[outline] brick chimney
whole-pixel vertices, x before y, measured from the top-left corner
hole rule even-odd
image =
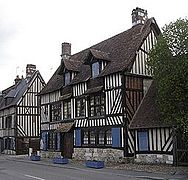
[[[21,77],[20,79],[19,75],[17,75],[14,81],[15,83],[15,85],[21,81]]]
[[[67,59],[69,59],[71,55],[71,44],[66,42],[62,43],[62,55],[61,53],[62,60]]]
[[[36,65],[31,64],[27,64],[26,69],[26,78],[30,78],[36,70]]]
[[[147,10],[142,9],[138,7],[137,8],[132,10],[132,26],[134,26],[138,24],[144,24],[145,22],[148,18],[147,14]]]

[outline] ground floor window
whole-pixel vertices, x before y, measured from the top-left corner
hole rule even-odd
[[[48,133],[48,149],[58,151],[60,150],[61,138],[61,134],[53,131],[52,131]]]
[[[15,142],[13,138],[10,138],[8,137],[4,139],[4,147],[5,149],[14,150],[15,146]]]
[[[112,134],[111,129],[101,129],[97,130],[84,130],[80,131],[82,132],[82,145],[85,146],[83,145],[98,146],[111,146],[112,144]]]

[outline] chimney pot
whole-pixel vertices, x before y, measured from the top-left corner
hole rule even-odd
[[[62,44],[62,55],[61,53],[62,60],[66,59],[70,59],[69,58],[71,55],[71,44],[66,42],[65,42],[63,43]]]
[[[27,64],[26,69],[26,78],[30,78],[36,70],[36,65],[31,64]]]
[[[138,24],[144,24],[145,22],[148,18],[147,14],[147,10],[142,9],[138,7],[137,8],[132,10],[132,25],[134,26]]]
[[[16,85],[19,81],[20,83],[21,77],[20,79],[19,75],[17,75],[14,81],[15,81],[15,83]]]

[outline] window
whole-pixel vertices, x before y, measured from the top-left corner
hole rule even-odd
[[[5,128],[12,128],[12,116],[7,116],[6,119],[5,124]]]
[[[48,132],[42,132],[41,134],[40,147],[41,150],[47,150],[48,144]]]
[[[61,103],[55,103],[57,104],[52,104],[51,106],[51,110],[52,116],[51,117],[51,121],[60,121],[61,119]]]
[[[100,72],[100,67],[99,62],[96,62],[92,64],[92,77],[94,78],[98,76]]]
[[[79,99],[77,99],[76,102],[76,117],[81,117],[85,116],[85,99],[83,98]]]
[[[94,95],[90,96],[90,114],[91,118],[93,116],[100,116],[104,115],[104,95],[103,93],[99,95]]]
[[[108,145],[112,145],[112,134],[111,130],[107,130],[106,133],[106,144]]]
[[[49,138],[48,145],[48,149],[59,151],[60,150],[60,146],[61,138],[60,133],[58,133],[51,131],[50,133],[49,131],[49,135],[48,138],[49,136],[48,140]]]
[[[148,143],[148,131],[138,131],[138,141],[139,145],[138,143],[139,151],[148,151],[148,146],[149,148]]]
[[[100,130],[82,130],[82,143],[83,145],[96,146],[111,146],[112,144],[112,136],[111,129],[109,130],[104,130],[98,129]]]
[[[104,145],[105,143],[105,132],[103,131],[99,131],[98,138],[99,136],[99,143],[100,145]]]
[[[70,83],[71,79],[71,73],[69,72],[65,72],[64,75],[64,86],[68,85]]]
[[[84,131],[83,134],[83,144],[89,144],[89,132],[88,131]]]
[[[70,119],[71,117],[71,102],[69,99],[68,101],[64,101],[63,104],[63,113],[64,119]]]
[[[13,138],[5,138],[4,141],[4,145],[5,149],[9,149],[13,150],[15,146],[15,142]]]

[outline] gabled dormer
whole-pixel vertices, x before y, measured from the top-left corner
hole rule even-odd
[[[71,82],[71,81],[79,71],[79,66],[80,62],[76,62],[78,61],[72,59],[71,56],[71,44],[69,43],[62,43],[61,65],[60,66],[58,74],[62,76],[63,76],[63,86],[66,86],[70,84]]]
[[[110,60],[110,55],[109,53],[94,49],[90,49],[89,52],[89,53],[85,62],[85,64],[86,64],[90,65],[91,69],[91,76],[92,78],[96,78],[104,69],[109,62]]]

